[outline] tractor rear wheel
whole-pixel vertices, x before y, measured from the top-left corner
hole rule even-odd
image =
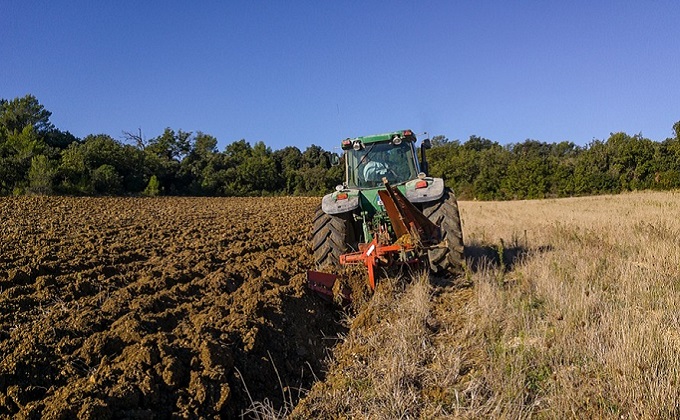
[[[313,224],[312,239],[312,248],[317,268],[321,268],[325,266],[339,266],[339,261],[340,255],[350,251],[355,246],[352,213],[347,213],[336,215],[330,215],[325,213],[319,205],[316,211]]]
[[[446,188],[443,195],[440,200],[423,204],[423,213],[432,222],[441,227],[442,242],[447,246],[428,251],[428,255],[431,271],[437,275],[442,275],[447,273],[456,274],[461,273],[464,261],[464,248],[461,224],[458,206],[456,198],[453,192],[450,188]]]

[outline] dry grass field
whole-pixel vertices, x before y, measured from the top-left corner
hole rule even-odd
[[[402,287],[398,281],[386,282],[368,307],[355,319],[344,343],[335,349],[335,359],[324,383],[318,383],[294,413],[294,417],[413,418],[457,417],[462,418],[677,418],[680,414],[680,223],[679,219],[680,193],[643,192],[611,196],[515,202],[460,202],[468,265],[465,277],[447,283],[418,280]]]
[[[485,351],[480,373],[470,385],[467,412],[508,416],[581,417],[677,418],[680,414],[678,381],[680,377],[680,232],[680,194],[647,192],[614,196],[507,203],[465,203],[462,214],[468,234],[467,242],[473,247],[491,244],[519,258],[514,262],[505,260],[510,267],[482,264],[472,274],[475,296],[469,307],[471,323],[468,327]]]

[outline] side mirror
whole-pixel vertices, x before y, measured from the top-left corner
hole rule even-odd
[[[431,149],[432,145],[430,139],[424,139],[421,144],[421,160],[420,164],[421,168],[421,172],[426,173],[424,174],[429,174],[429,166],[426,157],[425,149]]]
[[[336,166],[340,165],[340,158],[338,154],[336,153],[332,153],[329,157],[330,162],[331,166]]]

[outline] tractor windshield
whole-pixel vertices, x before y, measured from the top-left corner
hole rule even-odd
[[[394,185],[408,181],[417,177],[418,171],[414,154],[413,142],[404,141],[397,145],[390,143],[375,143],[366,145],[363,149],[357,151],[352,149],[348,150],[346,155],[347,175],[347,186],[357,188],[370,188],[382,185],[382,178],[385,177]]]

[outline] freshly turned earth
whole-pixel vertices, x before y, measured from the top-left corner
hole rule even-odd
[[[307,243],[317,198],[97,198],[23,197],[0,199],[0,418],[104,418],[231,417],[240,415],[255,401],[269,400],[275,406],[298,401],[299,389],[308,389],[323,373],[327,351],[340,329],[334,308],[305,290],[305,272],[314,267]]]

